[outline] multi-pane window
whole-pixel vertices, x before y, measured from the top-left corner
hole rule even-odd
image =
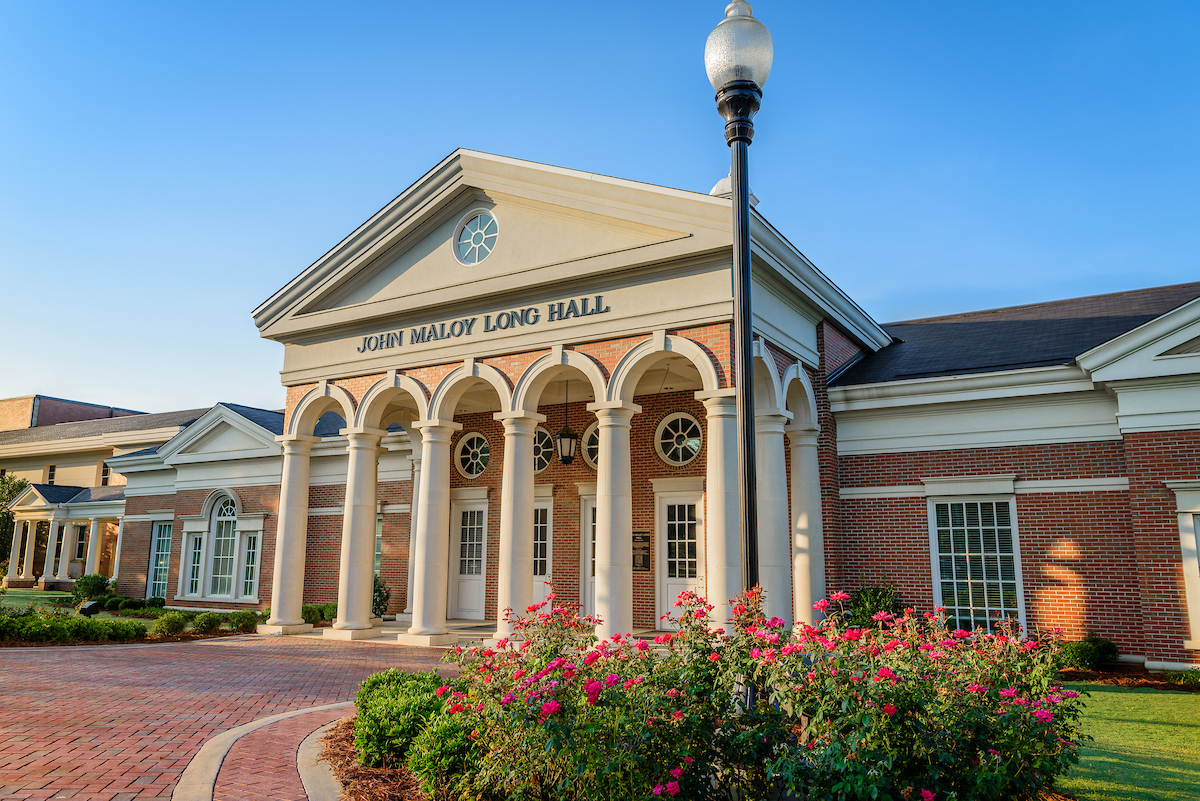
[[[383,524],[382,518],[377,518],[376,524],[375,543],[374,570],[376,574],[381,574],[382,558]]]
[[[457,449],[456,464],[461,474],[468,478],[474,478],[480,475],[488,466],[490,459],[490,447],[487,440],[481,433],[470,433],[461,438]]]
[[[172,523],[166,522],[160,522],[154,524],[150,565],[150,582],[149,593],[150,597],[166,598],[167,582],[172,531]]]
[[[688,463],[699,454],[702,442],[702,434],[700,426],[696,419],[685,413],[675,413],[666,417],[660,424],[657,430],[655,442],[658,453],[668,464],[680,466]]]
[[[666,569],[668,578],[695,578],[698,574],[698,527],[695,503],[671,503],[666,506]]]
[[[255,587],[255,573],[257,565],[257,548],[258,538],[257,534],[251,534],[246,537],[246,547],[243,571],[243,579],[242,596],[250,596],[254,595]]]
[[[597,513],[596,507],[593,505],[591,509],[590,532],[590,556],[591,576],[595,577],[596,549]]]
[[[214,514],[213,523],[212,560],[210,595],[230,595],[232,591],[236,546],[236,510],[232,499],[226,499],[219,504]]]
[[[200,593],[202,564],[202,556],[203,540],[201,536],[193,536],[191,542],[191,555],[189,565],[189,572],[188,595],[196,595]]]
[[[464,510],[461,514],[460,565],[459,575],[482,575],[482,566],[484,529],[484,510]]]
[[[546,429],[539,426],[535,429],[534,438],[534,467],[535,473],[543,471],[550,463],[554,454],[554,440]]]
[[[75,552],[74,559],[79,560],[86,559],[87,540],[88,536],[88,530],[86,526],[77,526],[75,529]]]
[[[549,575],[550,564],[549,559],[549,509],[545,507],[534,508],[534,576],[545,576]]]
[[[49,485],[54,485],[56,477],[56,465],[49,465],[47,469],[47,479],[46,483]]]
[[[598,423],[593,422],[584,432],[582,439],[582,452],[587,463],[593,468],[598,468],[599,450],[599,434]]]
[[[109,486],[111,474],[111,468],[106,464],[102,464],[100,482],[100,486]]]
[[[933,507],[934,540],[937,551],[937,585],[940,592],[940,605],[945,608],[950,628],[971,630],[980,627],[990,630],[999,617],[1018,617],[1020,592],[1016,543],[1010,501],[934,502]]]

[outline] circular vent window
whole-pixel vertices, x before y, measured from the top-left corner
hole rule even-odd
[[[495,247],[498,237],[498,224],[493,214],[488,211],[477,211],[469,214],[458,230],[455,237],[455,254],[458,260],[465,265],[475,265],[487,258]]]

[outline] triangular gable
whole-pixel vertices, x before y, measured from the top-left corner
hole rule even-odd
[[[159,448],[157,455],[164,464],[173,465],[201,462],[275,456],[280,453],[280,446],[275,441],[273,433],[222,404],[217,404],[186,429]]]
[[[78,494],[83,488],[75,486],[30,484],[9,502],[8,507],[14,511],[36,511],[56,508],[59,504],[67,502],[72,497]]]
[[[1111,381],[1174,376],[1200,375],[1200,297],[1079,356],[1077,362],[1091,374],[1093,381]]]
[[[256,310],[254,319],[264,337],[283,339],[300,333],[499,295],[519,287],[551,286],[564,281],[731,247],[729,201],[703,195],[459,149]],[[452,242],[461,221],[477,208],[493,211],[500,226],[500,238],[490,256],[479,264],[464,267],[453,255]]]

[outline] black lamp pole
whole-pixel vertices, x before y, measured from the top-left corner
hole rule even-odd
[[[731,151],[732,227],[733,239],[733,275],[737,449],[739,476],[739,495],[741,536],[744,560],[743,573],[744,587],[749,588],[759,584],[757,522],[756,457],[752,355],[752,311],[749,183],[748,178],[748,148],[754,135],[753,118],[760,106],[761,89],[752,81],[738,80],[726,84],[716,95],[718,110],[726,121],[725,136]]]

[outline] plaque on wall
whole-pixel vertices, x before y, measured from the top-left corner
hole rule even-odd
[[[651,572],[650,547],[651,536],[649,532],[634,532],[632,540],[632,568],[634,572]]]

